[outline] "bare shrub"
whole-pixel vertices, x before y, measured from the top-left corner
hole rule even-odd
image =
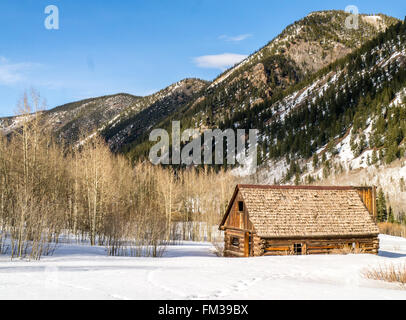
[[[358,254],[364,253],[362,252],[364,251],[360,248],[355,248],[349,245],[347,245],[342,248],[338,249],[334,249],[330,251],[331,254],[340,255]]]
[[[376,280],[384,281],[394,283],[400,283],[405,290],[406,288],[406,264],[400,265],[396,265],[392,264],[385,266],[380,266],[377,268],[372,268],[364,270],[362,273],[364,277],[369,279]]]
[[[380,233],[389,235],[393,236],[402,237],[406,238],[406,225],[397,224],[391,223],[380,223],[378,224],[380,231]]]
[[[212,242],[213,247],[212,252],[218,257],[224,257],[225,253],[224,240],[222,239],[214,239]]]
[[[98,135],[81,134],[80,142],[75,146],[65,146],[56,142],[52,132],[48,131],[38,107],[39,96],[34,93],[31,98],[26,94],[21,103],[23,112],[19,119],[20,126],[6,138],[0,135],[0,253],[8,254],[13,258],[23,258],[38,259],[42,256],[53,254],[62,233],[72,236],[79,241],[90,241],[91,245],[105,246],[109,255],[144,256],[159,257],[163,255],[168,243],[183,240],[214,242],[217,235],[214,227],[220,222],[237,181],[231,174],[223,170],[216,171],[208,168],[175,170],[142,162],[131,163],[127,157],[112,154],[104,139]]]

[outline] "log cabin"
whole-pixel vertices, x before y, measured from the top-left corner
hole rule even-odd
[[[220,225],[220,230],[225,231],[224,238],[225,243],[224,252],[225,257],[249,257],[260,256],[356,253],[378,254],[379,246],[379,230],[376,223],[376,187],[338,187],[237,185],[226,212]]]

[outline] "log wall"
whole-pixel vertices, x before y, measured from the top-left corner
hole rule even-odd
[[[226,229],[224,239],[225,243],[224,250],[224,255],[227,257],[245,257],[245,232],[236,230]],[[239,239],[238,240],[238,246],[236,246],[233,242],[233,238]]]
[[[297,239],[263,239],[252,233],[246,230],[225,229],[225,257],[232,257],[268,256],[280,256],[295,255],[294,248],[296,244],[302,244],[302,255],[325,254],[347,254],[352,253],[369,254],[373,254],[377,255],[379,251],[379,239],[377,236],[373,237],[351,238]],[[249,252],[248,249],[247,237],[249,234],[252,238],[252,241]],[[236,245],[235,241],[238,240],[238,244]]]
[[[240,194],[238,193],[234,201],[233,205],[231,209],[228,217],[225,223],[225,228],[232,228],[244,230],[252,230],[254,229],[252,223],[250,222],[248,212],[246,207],[244,204],[244,210],[239,212],[239,208],[238,203],[243,200]]]
[[[375,237],[350,238],[332,239],[288,239],[284,240],[280,239],[262,239],[263,255],[267,256],[282,255],[294,255],[294,244],[302,244],[302,255],[321,254],[359,253],[374,254],[378,254],[379,248],[379,239],[376,235]]]

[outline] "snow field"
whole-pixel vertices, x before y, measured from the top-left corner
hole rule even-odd
[[[174,299],[261,299],[406,299],[406,291],[399,285],[365,279],[361,273],[365,268],[382,266],[390,264],[406,264],[406,239],[387,236],[381,236],[381,251],[379,256],[367,255],[352,255],[265,257],[245,259],[217,258],[213,253],[211,244],[203,243],[186,243],[182,245],[169,247],[163,258],[139,258],[107,257],[105,248],[69,244],[61,245],[52,257],[45,257],[40,262],[26,261],[12,261],[6,256],[0,256],[0,299],[145,299],[149,300]]]

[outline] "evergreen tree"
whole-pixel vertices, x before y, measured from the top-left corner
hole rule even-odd
[[[378,160],[378,158],[376,149],[374,149],[372,155],[372,164],[377,164]]]
[[[389,208],[388,218],[388,222],[391,223],[395,223],[395,218],[393,212],[392,207]]]
[[[300,175],[298,171],[295,176],[295,184],[296,186],[300,185],[301,180],[300,179]]]
[[[387,211],[385,195],[382,189],[380,189],[378,193],[377,202],[377,206],[378,222],[386,222],[387,220]]]
[[[379,160],[383,160],[384,158],[384,152],[382,148],[379,152]]]
[[[317,153],[315,153],[313,157],[313,168],[318,168],[319,160]]]
[[[393,143],[387,150],[385,158],[386,163],[389,164],[395,160],[396,160],[399,154],[399,149],[397,144],[395,143]]]

